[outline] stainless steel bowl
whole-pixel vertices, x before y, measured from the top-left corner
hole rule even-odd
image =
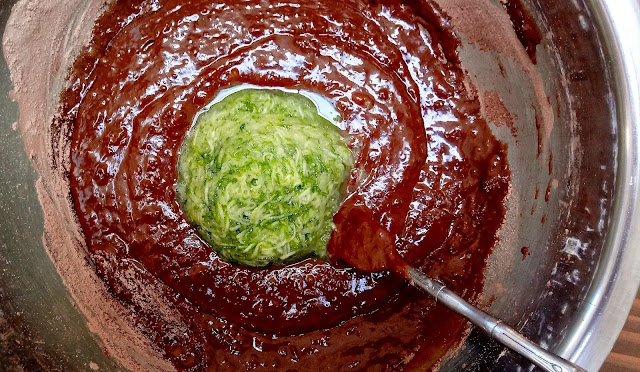
[[[538,145],[530,111],[517,109],[518,143],[501,128],[495,128],[496,135],[509,143],[509,159],[513,173],[514,191],[510,197],[508,221],[501,241],[491,258],[486,283],[489,310],[515,326],[531,339],[594,372],[600,367],[621,329],[640,282],[640,232],[640,44],[640,2],[636,0],[533,0],[524,2],[546,36],[538,50],[538,66],[547,92],[556,113],[556,121],[543,156],[553,155],[553,171],[531,151]],[[7,97],[12,85],[3,57],[0,61],[0,258],[0,366],[21,367],[27,370],[85,370],[98,366],[100,371],[122,369],[115,360],[105,354],[101,341],[90,332],[83,316],[79,313],[45,251],[42,243],[43,217],[34,186],[36,176],[25,152],[20,133],[11,127],[17,119],[17,106]],[[442,365],[442,370],[497,371],[529,370],[531,365],[474,330],[465,342],[465,347],[452,353]],[[517,89],[519,82],[515,79],[499,89],[511,89],[515,106],[528,92]],[[13,0],[0,3],[0,30],[4,28]],[[490,81],[494,72],[489,61],[477,69]],[[549,202],[535,196],[536,187],[543,195],[549,184]],[[463,57],[471,59],[476,51],[471,47],[463,49]],[[522,260],[519,251],[524,245],[532,255]]]
[[[556,347],[558,352],[573,359],[590,370],[598,370],[610,351],[626,319],[640,282],[640,187],[640,45],[637,41],[640,36],[640,2],[636,0],[613,0],[609,1],[588,1],[586,5],[589,12],[592,25],[597,28],[603,49],[604,63],[611,90],[602,99],[612,106],[612,119],[618,132],[616,181],[609,228],[606,235],[602,253],[588,291],[567,332],[567,337]]]

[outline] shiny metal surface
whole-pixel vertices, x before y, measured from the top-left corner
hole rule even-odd
[[[535,364],[546,372],[586,372],[582,368],[554,354],[550,353],[524,337],[524,336],[502,321],[474,307],[444,285],[428,277],[418,270],[410,267],[408,273],[413,285],[425,291],[435,298],[436,302],[450,309],[469,320],[472,324],[481,329],[493,339],[503,344]]]
[[[640,280],[639,221],[639,135],[640,115],[639,46],[640,4],[637,0],[612,1],[578,0],[567,2],[538,0],[523,2],[545,35],[538,50],[538,69],[544,76],[546,93],[557,92],[553,104],[558,113],[548,146],[554,160],[552,179],[561,186],[550,193],[550,201],[541,208],[537,197],[528,197],[533,184],[543,184],[547,174],[534,166],[536,159],[527,156],[527,143],[526,126],[518,125],[519,143],[509,142],[509,160],[513,174],[515,206],[519,212],[511,215],[518,223],[513,229],[518,238],[511,245],[522,245],[537,253],[522,260],[512,259],[507,266],[500,262],[489,269],[499,273],[496,277],[487,275],[485,290],[496,284],[501,288],[487,311],[505,320],[526,337],[544,348],[576,363],[589,371],[597,371],[610,351],[628,314]],[[532,365],[472,331],[462,350],[443,363],[442,370],[503,371],[531,370]],[[499,243],[495,255],[509,250]],[[516,114],[523,117],[527,114],[524,110]]]
[[[90,331],[85,318],[75,307],[69,294],[43,246],[43,216],[35,186],[37,176],[26,153],[20,131],[14,124],[18,119],[18,108],[16,102],[12,102],[8,94],[13,87],[10,80],[2,49],[0,49],[0,371],[90,371],[92,366],[99,366],[99,371],[116,371],[123,370],[113,358],[105,354],[103,343]],[[4,29],[11,7],[17,0],[2,0],[0,4],[0,31]]]
[[[588,3],[602,33],[614,90],[619,132],[619,164],[617,174],[615,206],[605,249],[582,310],[577,314],[573,326],[567,330],[570,336],[558,347],[557,351],[593,371],[600,367],[612,348],[630,310],[640,282],[640,42],[640,0],[613,0],[593,1]]]
[[[509,144],[509,159],[514,175],[513,229],[517,241],[496,247],[496,256],[508,252],[507,258],[490,268],[496,273],[487,276],[487,287],[501,286],[487,310],[506,321],[528,338],[592,371],[600,367],[621,329],[640,282],[640,210],[640,9],[638,0],[533,0],[523,1],[548,36],[538,50],[538,69],[543,72],[546,92],[558,92],[548,96],[559,113],[548,145],[553,154],[553,173],[535,154],[536,138],[533,114],[525,108],[517,112],[519,143],[514,143],[509,133],[496,133]],[[82,315],[78,312],[43,247],[42,236],[43,218],[34,185],[36,177],[22,145],[20,133],[11,127],[17,119],[17,106],[7,98],[11,85],[4,59],[0,57],[0,337],[0,366],[19,366],[27,370],[87,370],[92,362],[102,370],[121,370],[116,361],[104,353],[101,342],[89,330]],[[478,331],[469,335],[464,348],[441,364],[444,371],[506,371],[529,370],[533,365],[503,348]],[[0,31],[4,24],[14,0],[0,2]],[[547,204],[533,196],[540,189],[544,199],[545,188],[550,190]],[[522,246],[528,246],[533,254],[522,261],[519,252]],[[513,98],[527,94],[513,89]],[[496,79],[488,69],[488,82]],[[520,87],[516,79],[510,88]],[[552,179],[559,187],[551,189]]]

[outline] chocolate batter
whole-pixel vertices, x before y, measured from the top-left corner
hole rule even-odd
[[[314,0],[310,1],[198,1],[149,0],[115,2],[96,24],[93,42],[77,60],[69,78],[73,83],[63,95],[54,127],[70,127],[71,191],[93,265],[114,295],[129,308],[138,327],[178,369],[393,370],[430,366],[461,338],[465,322],[387,272],[363,273],[344,264],[313,259],[279,268],[251,269],[224,262],[200,239],[184,217],[175,195],[177,157],[180,145],[197,112],[223,88],[242,83],[310,90],[329,97],[341,114],[356,161],[329,246],[336,250],[345,242],[354,241],[353,221],[338,218],[357,201],[393,239],[403,259],[442,280],[472,303],[481,290],[485,261],[495,242],[496,231],[502,223],[509,178],[505,146],[495,139],[480,114],[479,104],[466,90],[456,49],[460,43],[443,14],[429,1]],[[166,309],[148,307],[149,296],[160,296],[172,304]],[[143,283],[147,290],[141,291],[131,282]]]

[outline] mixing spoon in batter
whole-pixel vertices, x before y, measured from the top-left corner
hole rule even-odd
[[[442,283],[430,278],[420,271],[407,264],[397,252],[393,236],[382,226],[373,220],[371,212],[357,196],[352,196],[343,205],[334,218],[348,234],[335,234],[328,246],[329,253],[332,258],[338,258],[358,269],[366,272],[391,271],[407,280],[413,285],[427,292],[438,302],[469,320],[491,337],[524,357],[544,370],[551,372],[586,372],[584,369],[562,358],[543,349],[500,320],[478,309],[447,288]]]

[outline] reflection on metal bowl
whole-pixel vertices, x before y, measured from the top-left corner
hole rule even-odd
[[[640,3],[632,0],[590,0],[567,2],[541,0],[524,2],[545,36],[538,49],[537,66],[556,118],[542,154],[538,154],[538,136],[535,111],[522,103],[531,100],[531,87],[523,83],[516,70],[505,66],[507,79],[496,79],[499,56],[488,57],[476,46],[465,43],[461,55],[476,82],[499,92],[515,118],[516,139],[507,127],[494,127],[495,135],[508,144],[513,186],[506,222],[486,273],[484,300],[492,313],[506,320],[531,339],[590,370],[596,370],[604,360],[622,326],[640,281],[640,252],[632,245],[640,239],[640,208],[638,181],[640,174],[640,53],[636,40],[640,37]],[[36,176],[23,148],[21,136],[11,125],[17,120],[17,107],[8,97],[12,86],[3,60],[0,64],[0,191],[0,336],[0,365],[21,366],[28,370],[82,370],[99,366],[101,370],[119,370],[117,363],[104,353],[101,341],[93,336],[71,299],[42,245],[43,217],[34,186]],[[501,371],[530,366],[526,361],[491,341],[479,331],[473,330],[460,350],[451,351],[440,370]],[[2,30],[14,1],[0,4],[0,22]]]

